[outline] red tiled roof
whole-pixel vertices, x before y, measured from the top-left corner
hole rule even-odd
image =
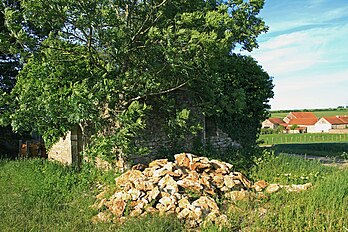
[[[280,118],[270,118],[268,119],[271,123],[275,124],[279,124],[280,125],[286,123]]]
[[[295,125],[293,124],[300,125],[313,125],[319,120],[316,118],[294,118],[290,120],[288,124],[291,125]]]
[[[326,120],[331,124],[333,125],[337,125],[348,124],[348,117],[344,116],[331,116],[329,117],[322,117]]]
[[[291,112],[292,115],[296,118],[318,118],[313,114],[315,113],[309,112]]]

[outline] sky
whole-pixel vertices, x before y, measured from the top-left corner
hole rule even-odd
[[[271,110],[333,108],[340,106],[348,106],[348,0],[267,0],[260,15],[269,27],[268,33],[258,36],[259,48],[254,50],[250,55],[254,57],[268,74],[273,77],[274,89],[274,98],[270,100]]]

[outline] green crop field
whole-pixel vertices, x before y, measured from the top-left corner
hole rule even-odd
[[[310,111],[312,110],[308,110],[309,112],[313,112],[316,116],[316,117],[320,118],[324,116],[330,116],[343,115],[347,115],[348,117],[348,108],[344,108],[346,109],[338,109],[336,110],[332,109],[316,111],[317,110]],[[287,111],[289,112],[280,112],[282,113],[272,112],[271,110],[271,117],[274,118],[284,118],[291,110]]]
[[[304,134],[266,134],[260,135],[260,140],[264,142],[262,143],[265,145],[283,144],[298,143],[322,143],[335,142],[333,143],[340,142],[348,142],[348,134],[339,134],[317,133],[306,133]]]
[[[268,134],[260,136],[260,141],[263,142],[260,146],[267,145],[272,145],[275,151],[279,153],[304,154],[309,155],[322,156],[346,158],[348,151],[348,134],[325,134],[321,133],[319,134]]]

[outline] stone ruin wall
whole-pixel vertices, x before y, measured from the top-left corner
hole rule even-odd
[[[80,162],[81,158],[77,153],[81,152],[86,144],[86,134],[89,131],[85,129],[81,135],[77,135],[73,129],[72,131],[68,132],[65,137],[60,139],[57,143],[52,146],[48,153],[48,159],[55,160],[68,165],[78,163]],[[155,157],[159,152],[160,150],[165,149],[171,150],[172,148],[169,140],[161,126],[156,124],[152,124],[151,128],[145,131],[141,137],[135,142],[139,146],[148,147],[150,151],[148,157],[141,157],[147,161],[157,157]],[[205,131],[199,133],[196,137],[192,135],[188,135],[182,146],[177,148],[179,151],[191,152],[194,146],[194,140],[198,140],[203,144],[210,144],[214,148],[218,150],[223,150],[232,146],[239,147],[240,145],[234,141],[225,133],[221,129],[217,129],[216,135],[207,137]],[[134,163],[138,163],[137,157],[129,157]]]
[[[71,132],[68,132],[66,136],[61,138],[60,139],[57,143],[52,146],[48,153],[48,159],[58,161],[64,164],[72,164],[73,162],[71,140]]]

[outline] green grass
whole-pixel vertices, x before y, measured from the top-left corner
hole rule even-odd
[[[297,193],[288,193],[284,191],[271,195],[268,201],[261,203],[255,203],[244,206],[243,211],[262,207],[267,209],[267,214],[260,218],[255,215],[249,215],[249,221],[245,222],[251,231],[347,231],[348,219],[348,214],[347,210],[348,204],[348,169],[340,169],[323,166],[317,162],[305,160],[297,157],[291,157],[282,155],[280,156],[271,158],[260,166],[252,171],[252,175],[254,179],[263,179],[271,183],[277,183],[288,184],[296,182],[309,182],[313,183],[313,187],[305,192]]]
[[[344,154],[348,153],[348,134],[325,134],[321,133],[317,134],[310,134],[268,134],[260,135],[260,140],[264,142],[261,145],[273,145],[274,150],[278,153],[288,153],[295,154],[312,155],[319,156],[338,157]],[[343,158],[348,158],[346,157],[340,157]]]
[[[306,143],[331,143],[329,142],[335,143],[339,142],[340,143],[348,142],[348,134],[339,134],[317,133],[305,133],[303,134],[264,134],[260,135],[260,141],[263,141],[264,146],[265,145],[283,144]]]
[[[348,159],[348,143],[309,143],[307,144],[278,144],[273,146],[273,149],[278,153],[300,154],[303,155],[321,156],[326,157],[336,157],[342,159]]]
[[[95,182],[112,184],[116,173],[101,173],[93,168],[84,168],[80,170],[41,160],[0,161],[0,231],[149,231],[153,232],[166,231],[185,231],[184,225],[172,216],[161,217],[155,216],[149,216],[130,220],[122,225],[108,223],[92,224],[91,219],[97,212],[89,207],[94,201],[93,197],[98,191]],[[348,169],[342,169],[324,166],[317,162],[284,155],[276,156],[266,152],[264,156],[256,161],[258,165],[249,170],[248,176],[253,180],[263,179],[270,183],[289,184],[301,184],[311,182],[314,186],[305,192],[297,193],[287,193],[285,189],[261,199],[237,202],[231,207],[223,203],[230,222],[230,227],[222,227],[211,225],[201,228],[201,231],[316,231],[346,231],[348,224]],[[260,210],[266,212],[260,216]]]
[[[316,117],[320,118],[324,116],[329,116],[344,115],[348,115],[348,108],[344,108],[346,109],[329,110],[319,111],[313,111],[309,110],[309,112],[313,112],[316,116]],[[283,112],[279,113],[275,112],[271,112],[271,117],[276,118],[284,118],[291,110],[287,111],[289,112]]]
[[[77,170],[71,167],[67,167],[54,163],[41,160],[30,160],[10,161],[0,160],[0,231],[85,231],[144,231],[164,231],[166,228],[169,231],[181,231],[180,225],[170,218],[144,218],[136,223],[131,221],[121,226],[109,223],[92,224],[90,219],[98,213],[90,207],[94,202],[94,196],[99,192],[96,187],[96,182],[112,184],[115,176],[113,172],[107,173],[103,173],[93,168],[86,168],[82,170]]]

